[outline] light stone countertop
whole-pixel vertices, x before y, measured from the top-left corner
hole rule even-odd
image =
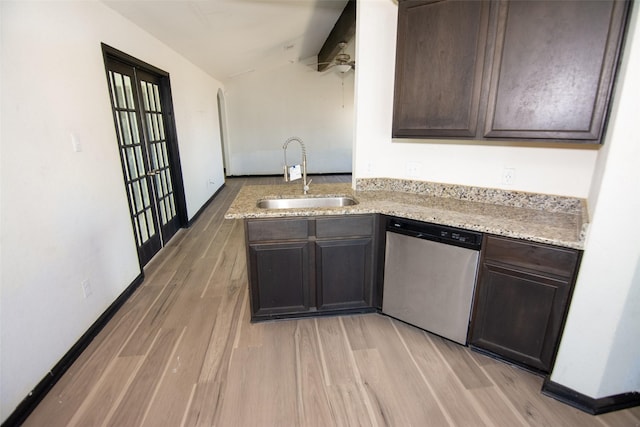
[[[358,188],[369,188],[365,190],[353,190],[350,184],[314,184],[306,197],[337,196],[349,196],[355,198],[359,203],[353,206],[325,208],[265,209],[257,208],[257,202],[263,199],[304,197],[300,183],[273,185],[250,185],[242,188],[224,216],[228,219],[269,218],[307,216],[364,214],[377,213],[477,231],[582,250],[587,225],[585,204],[579,199],[572,200],[580,202],[566,209],[566,203],[555,203],[556,196],[550,196],[498,190],[491,190],[490,196],[483,190],[481,195],[471,187],[454,186],[457,191],[455,197],[444,193],[438,196],[428,195],[434,193],[432,188],[428,190],[412,188],[411,181],[403,182],[402,191],[397,188],[397,179],[394,185],[370,186],[371,182],[358,183]],[[534,200],[533,208],[531,203],[515,203],[511,201],[523,196]]]

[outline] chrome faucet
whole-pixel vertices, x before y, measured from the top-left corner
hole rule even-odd
[[[286,140],[283,146],[284,154],[284,181],[289,182],[290,180],[288,174],[288,166],[286,154],[287,152],[287,148],[290,142],[295,141],[299,143],[301,147],[302,157],[302,161],[301,168],[302,166],[303,184],[303,191],[305,196],[309,190],[309,185],[313,179],[307,181],[306,160],[306,148],[304,144],[300,138],[296,137],[291,137]]]

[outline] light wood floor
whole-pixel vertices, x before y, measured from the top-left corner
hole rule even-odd
[[[293,426],[626,426],[640,426],[640,408],[635,408],[593,417],[540,394],[541,378],[379,314],[282,321],[250,324],[242,222],[222,219],[227,208],[247,178],[228,179],[225,187],[191,228],[179,232],[145,269],[145,281],[28,418],[26,426]],[[314,177],[314,183],[331,180],[350,181],[350,176]],[[251,184],[280,182],[277,178],[251,179]]]

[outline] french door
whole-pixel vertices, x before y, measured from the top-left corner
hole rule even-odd
[[[142,267],[162,248],[183,224],[184,215],[182,211],[184,196],[182,189],[181,174],[177,174],[172,166],[180,166],[177,158],[177,145],[172,143],[170,130],[168,125],[171,119],[167,112],[167,96],[162,96],[168,89],[163,87],[166,79],[140,67],[106,56],[106,64],[114,118],[116,128],[124,178],[140,263]]]

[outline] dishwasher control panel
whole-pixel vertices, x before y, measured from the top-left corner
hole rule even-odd
[[[387,224],[386,230],[418,238],[441,242],[472,249],[480,250],[483,234],[481,233],[447,226],[428,223],[406,219],[390,218]]]

